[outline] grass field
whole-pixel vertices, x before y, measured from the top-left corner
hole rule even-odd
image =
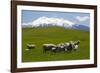
[[[90,43],[89,40],[90,42],[89,36],[89,32],[76,30],[69,29],[65,29],[61,27],[51,27],[43,28],[40,27],[36,28],[22,28],[22,62],[32,62],[47,61],[51,61],[66,60],[74,60],[89,59],[90,54],[89,50],[90,52],[89,46],[90,48],[89,43]],[[73,41],[80,40],[80,46],[78,50],[77,51],[73,51],[70,53],[58,53],[54,54],[48,53],[44,54],[42,50],[42,44],[49,43],[58,44],[62,42],[67,42],[72,40]],[[36,48],[34,49],[32,49],[29,51],[24,50],[27,48],[26,44],[28,43],[32,43],[36,45]]]

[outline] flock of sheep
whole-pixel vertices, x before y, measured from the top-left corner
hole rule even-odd
[[[76,41],[71,41],[64,43],[56,44],[58,45],[52,44],[43,44],[42,48],[43,47],[42,49],[44,54],[45,53],[50,52],[54,53],[63,52],[70,52],[74,50],[76,51],[79,47],[80,41],[80,40]],[[27,44],[27,49],[25,50],[29,50],[37,47],[35,46],[37,45],[31,44]]]

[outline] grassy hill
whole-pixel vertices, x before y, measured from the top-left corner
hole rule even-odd
[[[65,29],[61,27],[45,27],[43,28],[40,27],[36,28],[22,28],[22,62],[30,62],[45,61],[49,61],[64,60],[74,60],[89,59],[90,54],[89,51],[90,46],[89,45],[89,32],[76,30],[69,29]],[[73,41],[79,40],[81,41],[80,45],[79,50],[71,52],[72,53],[58,53],[54,54],[48,53],[44,54],[42,50],[42,44],[49,43],[58,44],[62,42],[68,42],[72,40]],[[36,45],[36,48],[29,51],[24,50],[27,48],[26,45],[28,43],[32,43]]]

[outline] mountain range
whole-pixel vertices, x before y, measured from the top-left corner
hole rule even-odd
[[[23,28],[27,28],[25,27],[29,28],[32,27],[30,28],[35,27],[40,27],[41,26],[42,27],[55,26],[63,27],[67,29],[75,29],[80,30],[89,31],[89,26],[78,24],[73,23],[72,21],[66,20],[62,18],[51,18],[43,16],[44,17],[36,18],[38,19],[31,21],[33,22],[27,23],[23,23],[22,26]]]

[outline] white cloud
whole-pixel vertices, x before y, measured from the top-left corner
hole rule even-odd
[[[76,16],[76,18],[79,22],[83,22],[89,19],[89,17],[87,16]]]

